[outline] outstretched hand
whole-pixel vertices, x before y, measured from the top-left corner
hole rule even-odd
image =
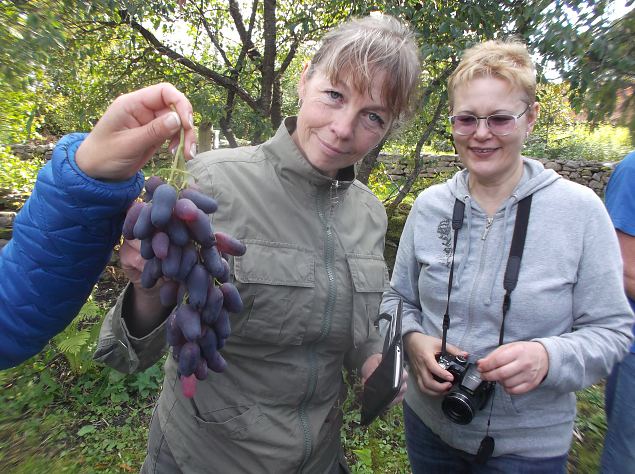
[[[108,108],[94,128],[80,146],[75,155],[76,164],[88,175],[96,179],[117,180],[126,180],[140,170],[166,140],[170,140],[169,150],[175,150],[179,140],[181,125],[185,132],[184,154],[186,159],[192,158],[196,152],[196,139],[193,128],[192,115],[192,106],[186,97],[171,84],[160,83],[118,97]]]

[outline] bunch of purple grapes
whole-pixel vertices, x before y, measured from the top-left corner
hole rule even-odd
[[[141,285],[145,288],[153,288],[162,277],[165,281],[160,289],[160,300],[165,307],[174,307],[166,324],[167,340],[176,361],[184,395],[189,398],[194,397],[197,380],[205,380],[209,369],[219,373],[225,369],[226,363],[219,351],[230,334],[229,313],[241,312],[243,304],[238,291],[229,280],[228,255],[241,256],[247,250],[243,243],[229,235],[221,232],[213,232],[209,215],[217,210],[217,202],[212,198],[191,188],[186,188],[177,193],[176,189],[157,176],[153,176],[146,180],[144,202],[135,202],[128,211],[123,227],[123,234],[126,239],[139,239],[141,256],[146,260],[141,277]]]

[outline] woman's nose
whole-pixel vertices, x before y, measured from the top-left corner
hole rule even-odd
[[[355,125],[355,115],[349,112],[340,110],[341,111],[334,112],[335,116],[331,123],[331,129],[336,136],[340,139],[344,140],[350,138],[353,133]]]
[[[474,132],[474,136],[477,138],[488,138],[491,134],[491,132],[487,124],[487,119],[485,118],[477,118],[476,130]]]

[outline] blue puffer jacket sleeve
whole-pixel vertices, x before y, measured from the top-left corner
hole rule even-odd
[[[32,194],[14,221],[13,237],[0,254],[0,369],[15,366],[40,351],[50,338],[65,328],[78,313],[109,260],[113,247],[119,239],[126,210],[140,192],[143,184],[143,176],[140,172],[128,180],[120,182],[103,182],[90,178],[77,167],[74,158],[77,149],[87,134],[76,133],[63,137],[54,150],[52,159],[40,171]]]

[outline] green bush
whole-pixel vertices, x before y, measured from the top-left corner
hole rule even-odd
[[[528,156],[543,157],[552,159],[598,161],[620,161],[633,147],[628,129],[624,127],[616,127],[606,124],[591,129],[588,125],[579,123],[550,130],[548,136],[544,130],[537,129],[536,134],[531,137],[523,153]]]
[[[41,159],[22,160],[11,153],[9,148],[0,146],[0,190],[4,190],[23,197],[29,197],[40,169],[45,162]]]

